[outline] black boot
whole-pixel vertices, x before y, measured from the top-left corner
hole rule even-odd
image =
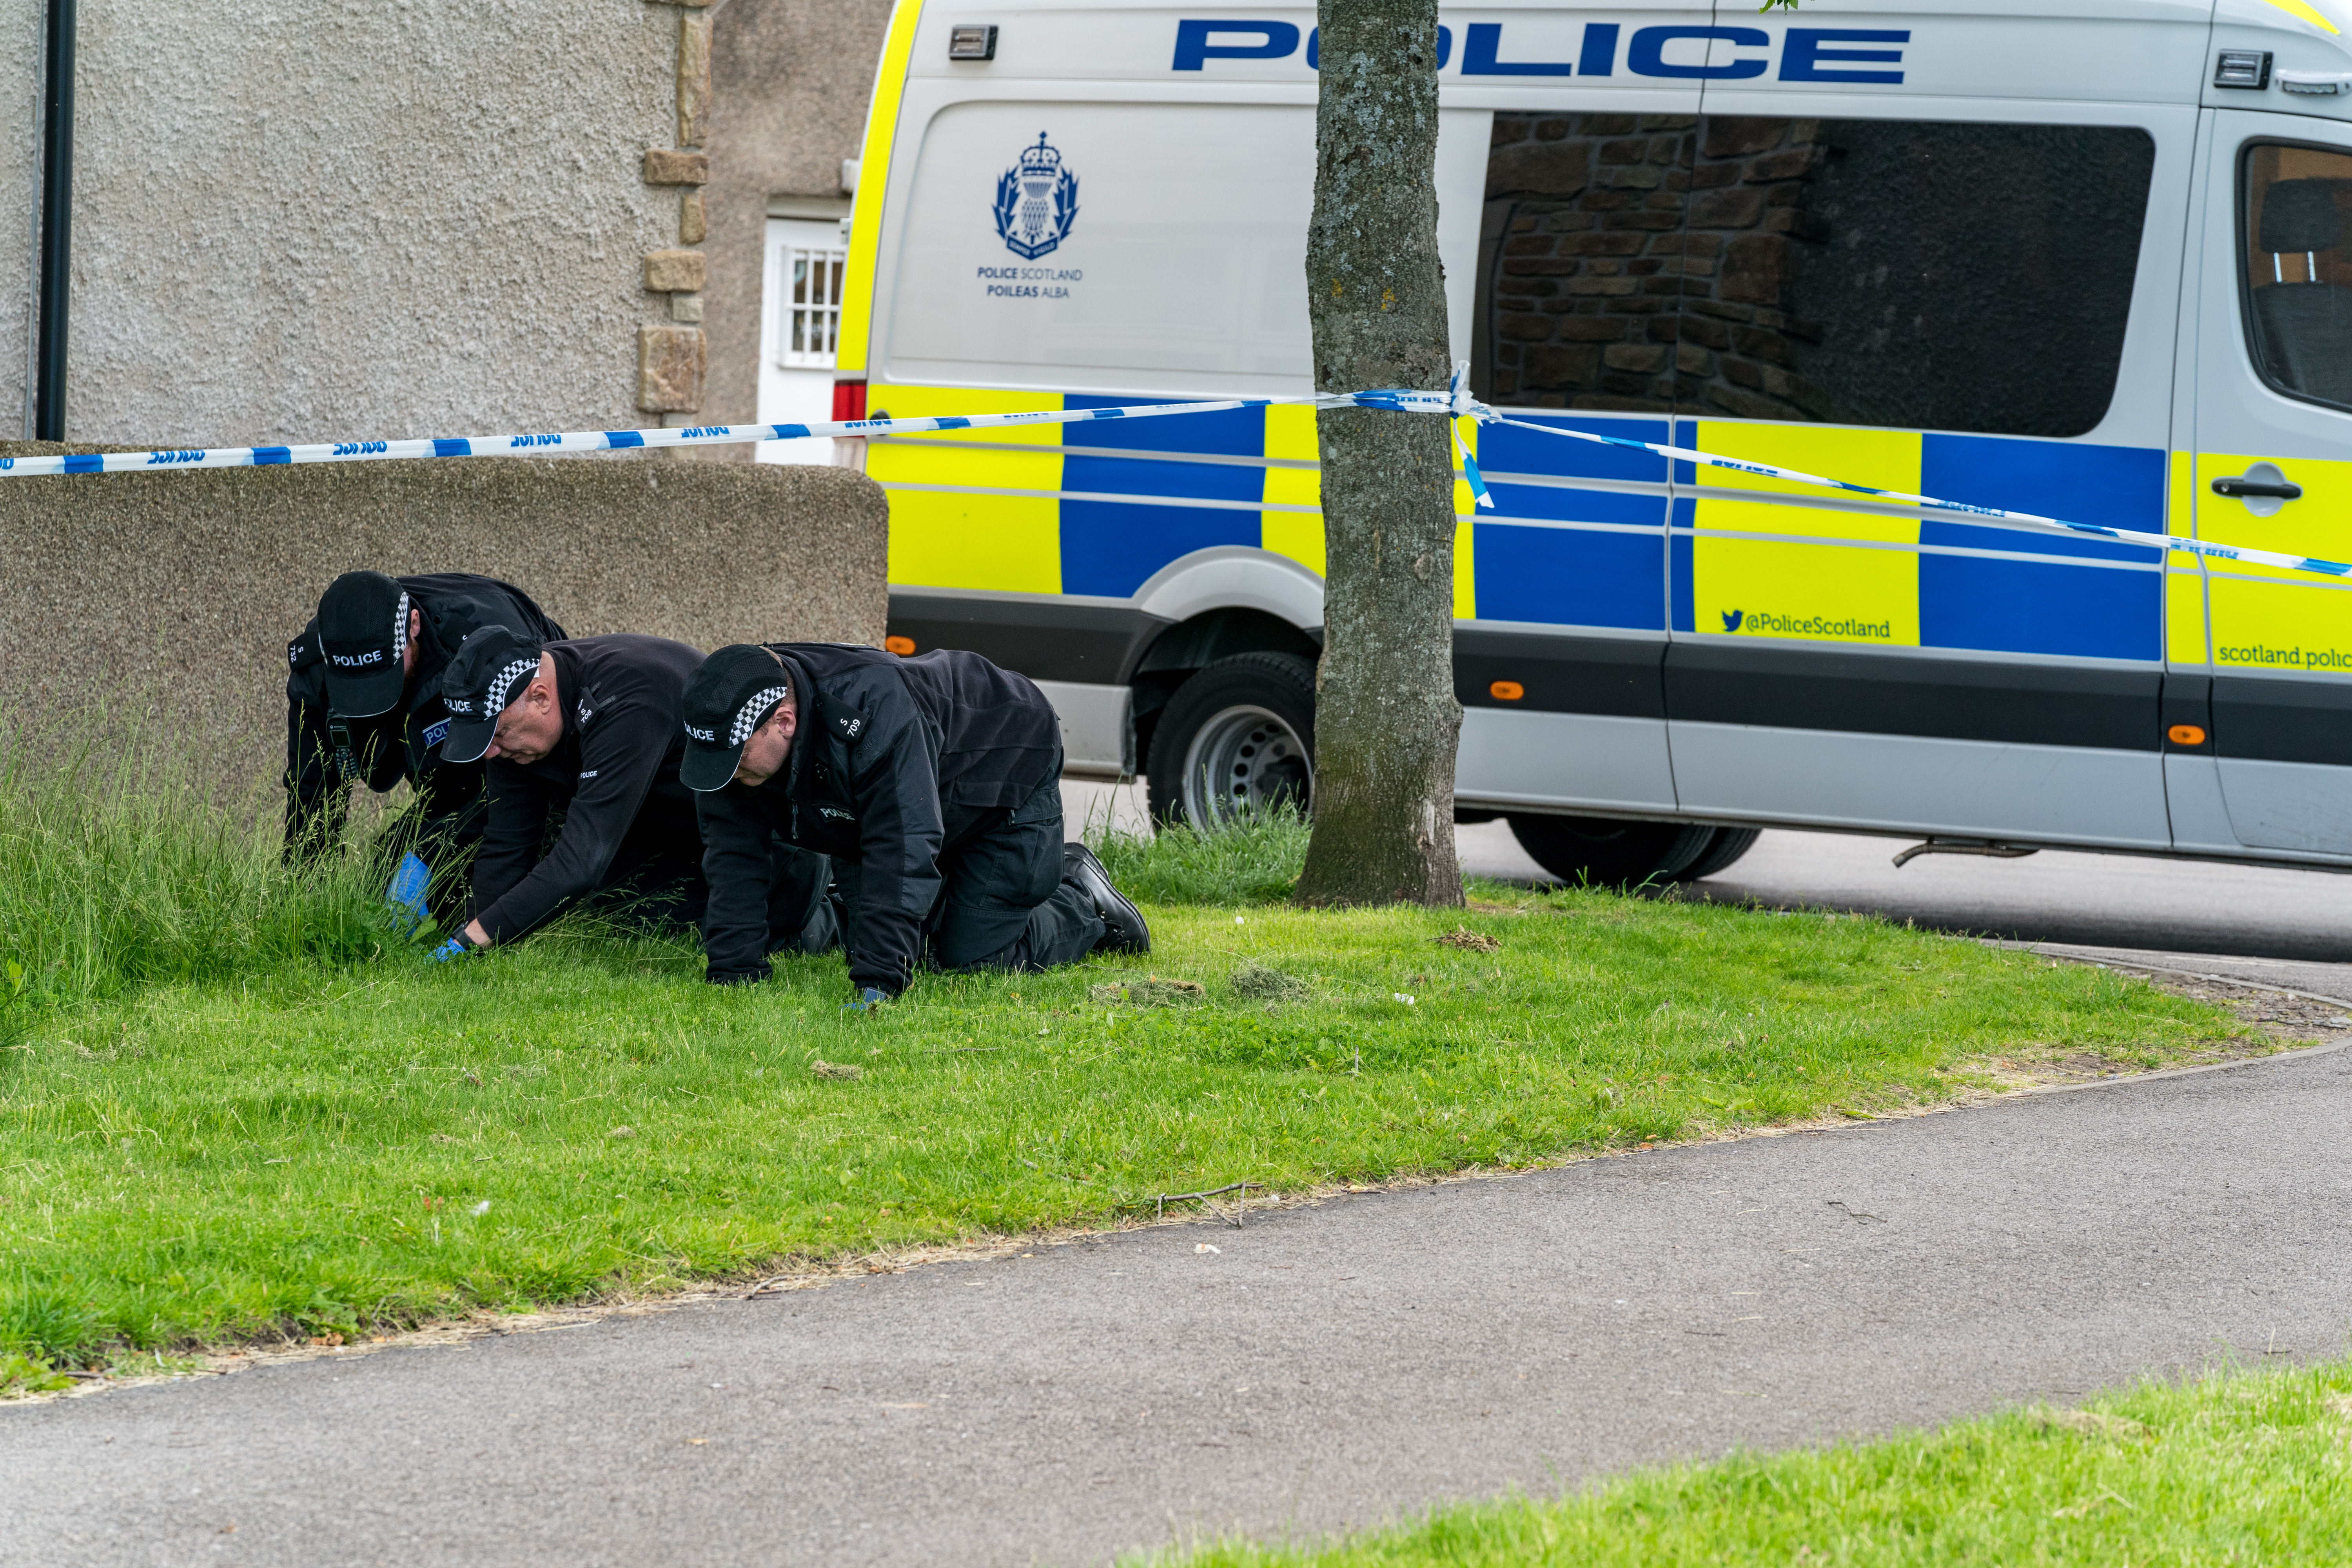
[[[1106,929],[1104,937],[1097,943],[1096,951],[1149,953],[1150,938],[1147,923],[1138,908],[1114,887],[1106,869],[1097,857],[1082,843],[1065,843],[1063,880],[1076,887],[1087,898]]]

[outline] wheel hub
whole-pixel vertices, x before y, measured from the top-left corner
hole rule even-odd
[[[1312,769],[1307,747],[1284,719],[1256,705],[1238,705],[1217,713],[1198,730],[1187,752],[1184,773],[1184,802],[1187,816],[1199,827],[1211,828],[1253,816],[1286,808],[1305,812],[1311,804]]]

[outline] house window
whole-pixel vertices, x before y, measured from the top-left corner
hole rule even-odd
[[[829,369],[835,364],[846,254],[845,247],[787,243],[776,248],[780,271],[778,295],[784,308],[777,313],[776,363],[788,369]]]

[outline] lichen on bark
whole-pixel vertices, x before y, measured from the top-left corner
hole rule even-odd
[[[1305,904],[1460,903],[1462,895],[1454,837],[1452,784],[1462,711],[1453,691],[1454,468],[1445,417],[1344,408],[1318,414],[1326,538],[1326,642],[1318,674],[1315,826],[1296,899]],[[1443,272],[1436,243],[1435,153],[1438,127],[1435,0],[1321,0],[1315,201],[1306,252],[1318,391],[1446,387],[1451,371]]]

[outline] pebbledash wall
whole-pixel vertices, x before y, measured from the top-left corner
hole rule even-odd
[[[40,195],[40,66],[46,11],[43,0],[0,0],[0,439],[30,432],[36,223]]]
[[[0,772],[20,739],[37,747],[132,728],[166,741],[194,777],[236,793],[266,789],[283,768],[285,647],[315,611],[319,587],[341,572],[367,566],[396,574],[467,568],[519,584],[574,636],[635,630],[711,647],[753,638],[879,643],[886,617],[887,503],[877,485],[848,468],[579,458],[483,458],[35,478],[0,481]],[[0,457],[56,447],[0,443]]]
[[[845,204],[844,160],[854,158],[889,0],[339,0],[206,8],[170,0],[79,0],[68,438],[115,444],[205,446],[530,429],[750,421],[756,414],[763,225],[772,197]],[[42,0],[0,0],[0,438],[24,432],[33,325]]]

